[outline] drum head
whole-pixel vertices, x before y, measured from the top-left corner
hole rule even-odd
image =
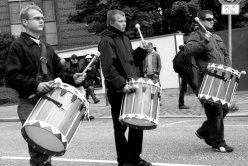
[[[127,117],[125,118],[120,119],[120,122],[124,125],[131,128],[140,129],[147,130],[151,129],[155,129],[157,126],[158,125],[154,122],[150,120],[146,119],[134,118]]]
[[[38,151],[45,154],[53,156],[60,156],[64,154],[66,149],[65,147],[66,147],[56,135],[60,135],[61,134],[56,134],[51,132],[45,128],[41,128],[36,126],[29,125],[22,127],[22,134],[24,138],[28,143],[31,146]]]

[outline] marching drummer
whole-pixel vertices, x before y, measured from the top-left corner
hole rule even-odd
[[[108,88],[107,95],[111,106],[111,110],[114,128],[114,133],[117,155],[117,161],[119,166],[128,165],[147,166],[151,166],[152,164],[140,158],[140,155],[142,151],[143,131],[137,129],[129,128],[128,139],[126,139],[125,134],[127,127],[122,125],[119,121],[120,110],[122,101],[124,94],[131,91],[131,87],[126,84],[127,80],[138,76],[136,70],[138,66],[144,59],[147,53],[147,51],[143,48],[143,44],[134,51],[132,49],[131,43],[128,37],[124,34],[126,27],[126,20],[125,13],[119,10],[110,10],[107,14],[107,28],[102,34],[102,38],[98,46],[98,49],[101,54],[100,58],[103,72],[105,79],[106,87]]]
[[[198,86],[200,86],[202,82],[204,75],[207,71],[207,67],[208,63],[221,64],[227,66],[231,66],[231,64],[227,50],[225,45],[222,39],[217,35],[213,33],[213,26],[215,21],[214,16],[212,11],[208,10],[203,10],[198,13],[196,20],[198,22],[199,26],[198,30],[190,35],[187,42],[185,46],[184,53],[187,56],[193,56],[199,69],[198,80]],[[199,138],[204,140],[207,144],[211,146],[214,151],[223,152],[232,152],[234,149],[226,144],[224,137],[224,124],[223,120],[228,112],[228,110],[211,104],[204,103],[205,112],[207,117],[207,121],[205,121],[202,125],[196,132],[196,134]]]
[[[49,44],[40,41],[40,35],[44,28],[44,24],[45,20],[43,13],[39,7],[35,5],[28,5],[21,10],[20,15],[20,19],[22,24],[26,31],[21,33],[20,38],[13,42],[10,47],[6,62],[6,81],[9,86],[14,89],[18,91],[19,95],[18,115],[22,125],[28,117],[35,105],[37,101],[37,94],[44,94],[48,92],[54,88],[53,80],[57,77],[61,77],[62,80],[67,83],[73,83],[80,84],[84,79],[84,75],[80,73],[77,73],[73,75],[66,73],[62,70],[62,64],[60,63],[60,59],[53,49]],[[51,158],[48,156],[34,149],[30,146],[28,146],[30,157],[30,165],[33,166],[51,166]]]

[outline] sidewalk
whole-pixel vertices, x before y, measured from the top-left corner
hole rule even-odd
[[[205,117],[204,109],[201,106],[196,96],[192,94],[190,95],[186,95],[185,98],[185,104],[191,108],[189,109],[181,109],[183,110],[178,109],[178,100],[179,90],[177,89],[165,89],[167,90],[163,90],[161,96],[161,100],[162,106],[160,106],[159,117]],[[89,106],[90,114],[92,115],[96,118],[111,118],[110,110],[110,106],[106,101],[104,94],[98,94],[97,97],[101,100],[98,104],[94,104],[92,100],[90,98],[90,108]],[[238,106],[239,110],[233,113],[229,113],[228,116],[248,116],[248,91],[237,91],[234,98],[234,103]],[[17,112],[17,105],[13,105],[9,106],[0,105],[0,122],[9,122],[18,121]]]

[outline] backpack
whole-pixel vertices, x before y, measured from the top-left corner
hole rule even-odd
[[[180,51],[177,53],[173,59],[173,68],[176,73],[181,74],[188,74],[192,67],[192,62],[191,57],[188,57],[184,55],[184,51],[183,51],[184,49],[182,45],[180,46],[179,47]]]

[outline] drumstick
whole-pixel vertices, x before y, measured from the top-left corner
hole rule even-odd
[[[138,24],[136,24],[135,27],[138,31],[141,38],[142,42],[144,42],[144,39],[142,34],[140,30],[140,25]]]
[[[197,17],[195,17],[195,20],[204,31],[206,34],[208,32],[206,28],[204,27],[200,21],[201,20]]]
[[[94,61],[96,58],[97,57],[101,56],[100,55],[100,53],[96,54],[95,55],[90,62],[86,67],[82,73],[83,74],[85,74],[88,69]]]

